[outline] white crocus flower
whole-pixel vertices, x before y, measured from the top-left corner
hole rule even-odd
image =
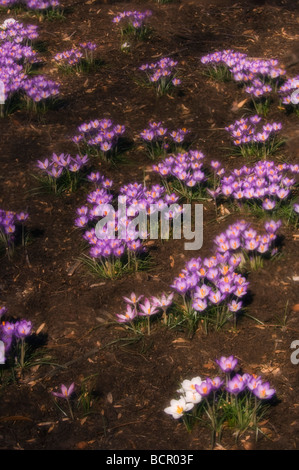
[[[15,23],[17,22],[16,20],[12,18],[9,18],[5,20],[1,26],[1,29],[6,29],[10,27]]]
[[[182,417],[184,413],[190,410],[194,407],[194,403],[187,403],[185,399],[182,397],[178,400],[172,399],[170,403],[170,407],[165,408],[164,411],[166,413],[172,415],[174,419],[178,419]]]
[[[195,393],[196,391],[195,385],[201,386],[202,380],[198,375],[197,377],[195,377],[190,380],[185,380],[181,383],[181,387],[177,392],[181,394],[185,394],[188,392],[190,392]]]
[[[121,51],[126,52],[128,52],[130,49],[130,44],[126,42],[122,44],[121,47]]]
[[[193,392],[189,391],[187,393],[186,391],[185,397],[184,397],[187,403],[197,404],[201,402],[202,398],[202,397],[197,391]]]

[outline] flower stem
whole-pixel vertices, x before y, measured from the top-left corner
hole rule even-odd
[[[74,420],[74,418],[73,411],[71,406],[70,401],[68,398],[67,401],[70,413],[71,419]]]

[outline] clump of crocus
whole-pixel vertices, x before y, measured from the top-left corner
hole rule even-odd
[[[14,6],[18,3],[20,3],[20,0],[0,0],[0,7],[6,8],[4,7],[8,7],[7,8]]]
[[[170,286],[176,295],[176,299],[171,298],[166,322],[168,326],[186,325],[192,335],[200,323],[203,327],[206,334],[211,326],[218,330],[231,321],[236,329],[238,319],[244,311],[244,301],[247,295],[249,283],[245,276],[248,271],[247,262],[251,269],[257,269],[263,266],[264,259],[273,259],[278,252],[278,231],[282,222],[271,220],[264,223],[265,232],[259,234],[247,221],[241,220],[229,226],[227,230],[215,237],[214,241],[215,247],[210,257],[203,258],[199,257],[190,259]]]
[[[8,18],[0,27],[0,115],[3,116],[12,110],[12,103],[15,107],[24,101],[30,109],[44,108],[58,93],[59,84],[47,80],[42,76],[36,76],[32,78],[28,74],[33,64],[39,61],[36,53],[32,47],[32,42],[37,36],[37,27],[33,25],[25,26],[12,18]]]
[[[217,330],[224,326],[229,320],[233,320],[236,327],[238,313],[242,312],[243,303],[242,299],[246,296],[249,283],[242,275],[236,272],[237,266],[232,259],[225,259],[219,254],[203,259],[199,258],[193,258],[185,264],[185,267],[175,279],[171,286],[179,295],[179,299],[177,303],[177,307],[183,319],[187,324],[191,333],[195,331],[199,322],[202,322],[206,333],[212,324]]]
[[[93,65],[94,63],[94,52],[97,48],[97,45],[94,43],[90,41],[87,41],[80,43],[79,46],[84,52],[84,54],[85,62],[90,65]]]
[[[7,321],[2,319],[2,322],[0,328],[0,339],[4,344],[4,358],[12,362],[13,367],[18,363],[22,369],[25,365],[26,354],[27,348],[27,338],[31,335],[32,329],[32,325],[31,321],[27,321],[26,319],[22,319],[17,321]],[[7,314],[7,307],[0,307],[0,317],[5,317]],[[4,363],[4,361],[0,363]]]
[[[256,96],[260,96],[264,93],[268,93],[270,89],[265,88],[268,84],[272,90],[276,91],[279,85],[284,78],[286,72],[277,59],[254,59],[247,56],[245,57],[240,57],[240,60],[235,62],[230,69],[235,81],[248,87],[253,86],[253,92]]]
[[[108,160],[116,156],[118,152],[118,148],[120,140],[125,132],[125,127],[122,125],[116,124],[110,119],[103,119],[99,120],[98,119],[82,124],[78,127],[79,134],[75,135],[71,140],[78,146],[80,154],[82,149],[83,153],[86,153],[90,156],[97,156],[107,161]]]
[[[222,51],[217,51],[202,57],[200,62],[205,65],[205,73],[212,78],[222,81],[228,81],[232,79],[232,74],[231,69],[243,59],[246,58],[246,54],[238,52],[231,50],[226,50]]]
[[[136,38],[143,39],[148,36],[149,30],[146,24],[147,19],[153,14],[149,9],[143,12],[139,11],[125,11],[119,14],[112,19],[113,23],[120,26],[121,30],[121,36],[132,37],[132,36]]]
[[[17,213],[12,211],[7,211],[0,209],[0,248],[2,244],[2,246],[5,250],[8,257],[11,258],[14,252],[15,245],[20,234],[21,235],[22,245],[25,246],[25,236],[24,238],[25,230],[25,222],[28,218],[28,213],[24,212]]]
[[[118,195],[114,195],[110,192],[114,182],[94,172],[87,178],[94,183],[96,188],[87,195],[87,205],[78,208],[75,225],[84,230],[83,236],[90,248],[90,267],[94,268],[99,275],[111,278],[116,277],[129,270],[145,269],[147,265],[145,257],[146,249],[143,242],[149,237],[149,231],[150,215],[153,220],[154,213],[161,216],[165,222],[161,225],[164,233],[172,221],[181,215],[182,208],[178,205],[173,209],[168,196],[165,192],[165,188],[159,185],[154,185],[148,188],[136,182],[120,187]],[[157,225],[153,221],[151,227],[153,238],[159,238],[159,221],[157,217]],[[169,234],[165,234],[165,238],[169,238]]]
[[[25,25],[18,21],[13,18],[7,18],[0,26],[0,41],[10,41],[11,43],[15,43],[20,44],[25,42],[26,45],[32,44],[32,43],[38,36],[38,26],[34,25]]]
[[[278,90],[282,106],[284,106],[287,111],[294,111],[299,117],[299,74],[297,76],[290,78],[284,82]]]
[[[197,376],[189,380],[184,380],[177,391],[179,395],[178,399],[172,399],[169,406],[163,410],[175,419],[182,419],[188,431],[197,423],[207,420],[212,430],[211,444],[213,448],[217,440],[220,444],[224,423],[227,422],[237,438],[246,431],[254,430],[257,439],[259,431],[259,424],[269,407],[270,401],[276,393],[274,388],[267,382],[263,382],[262,378],[253,374],[243,373],[237,373],[238,360],[233,355],[215,360],[221,370],[223,377],[219,376],[202,378]]]
[[[276,255],[278,251],[277,241],[278,237],[277,233],[282,223],[280,220],[276,221],[272,220],[265,222],[265,232],[260,234],[243,219],[227,227],[228,229],[215,237],[214,242],[216,246],[216,252],[225,259],[231,259],[233,263],[243,269],[248,261],[251,268],[256,269],[263,267],[263,259],[273,259]]]
[[[167,57],[165,57],[154,63],[150,63],[144,64],[138,69],[146,73],[148,82],[155,87],[158,96],[160,96],[171,92],[173,89],[181,84],[181,80],[176,76],[177,74],[176,68],[179,62]]]
[[[51,392],[55,397],[60,398],[66,400],[68,407],[69,412],[72,420],[74,420],[74,416],[72,407],[71,402],[72,395],[74,394],[75,388],[75,383],[73,382],[68,388],[65,384],[61,384],[60,392]],[[66,414],[63,410],[59,407],[60,410],[65,414]]]
[[[20,43],[14,40],[14,38],[10,38],[3,42],[1,46],[0,61],[1,68],[4,67],[4,70],[1,70],[1,75],[5,76],[5,68],[7,71],[11,68],[15,72],[20,69],[25,74],[29,74],[33,64],[39,62],[39,60],[36,51],[33,50],[31,46]],[[28,41],[27,38],[22,37],[23,42]],[[21,69],[17,67],[17,66],[21,66]]]
[[[26,79],[23,83],[22,88],[25,93],[25,99],[27,108],[36,111],[40,110],[45,111],[49,105],[53,104],[59,93],[59,83],[47,79],[41,75]]]
[[[83,56],[83,53],[77,48],[72,48],[71,50],[63,51],[65,52],[57,53],[54,57],[54,59],[58,64],[61,68],[69,68],[75,65],[78,65],[81,60]]]
[[[185,140],[186,136],[190,132],[185,128],[180,128],[176,130],[170,130],[164,126],[162,122],[151,121],[148,128],[144,129],[140,134],[142,141],[146,146],[147,152],[150,158],[154,160],[162,155],[166,156],[165,155],[169,152],[176,153],[180,150],[184,148]]]
[[[63,14],[60,8],[60,4],[59,0],[0,0],[0,7],[8,8],[15,7],[20,8],[24,8],[30,10],[43,17],[62,17]]]
[[[160,297],[153,296],[146,298],[142,295],[138,297],[133,291],[129,297],[123,297],[127,305],[125,313],[117,314],[117,321],[124,324],[132,329],[136,333],[140,333],[140,323],[143,324],[143,318],[147,324],[147,332],[150,336],[151,328],[151,319],[155,316],[156,318],[158,313],[160,318],[162,312],[162,319],[164,324],[167,324],[167,311],[173,302],[174,293],[169,294],[163,293]]]
[[[266,116],[270,110],[271,98],[272,87],[268,84],[264,84],[260,78],[255,78],[249,86],[245,87],[245,92],[249,94],[251,98],[252,103],[256,112],[261,115]]]
[[[187,152],[181,152],[167,157],[157,164],[153,166],[153,170],[159,174],[162,178],[165,185],[170,195],[174,191],[182,197],[186,198],[189,203],[194,199],[202,199],[208,196],[207,195],[205,190],[208,177],[204,170],[203,165],[204,155],[202,152],[195,150],[190,150]]]
[[[277,149],[283,145],[284,139],[277,137],[277,133],[282,129],[281,123],[271,122],[273,123],[268,122],[264,123],[259,115],[256,115],[245,118],[241,118],[224,129],[229,133],[235,146],[234,153],[241,155],[246,158],[253,157],[259,159],[263,158],[263,159],[277,151]]]
[[[87,155],[81,156],[77,155],[73,158],[68,154],[62,154],[58,155],[53,153],[50,159],[47,158],[43,161],[38,160],[37,165],[42,175],[41,177],[37,176],[42,185],[57,194],[67,191],[72,192],[77,189],[84,176],[89,159]]]
[[[290,219],[295,196],[296,187],[298,186],[298,176],[299,166],[283,163],[278,165],[273,161],[260,161],[250,167],[245,165],[239,169],[234,169],[228,174],[222,175],[219,186],[221,190],[219,195],[229,201],[234,201],[234,205],[239,209],[245,206],[250,210],[260,215],[267,212],[273,216]]]
[[[28,8],[40,10],[45,10],[51,8],[53,9],[59,6],[60,2],[57,0],[25,0],[26,3]]]
[[[59,68],[64,71],[67,72],[74,70],[78,72],[87,70],[88,72],[94,63],[94,51],[97,47],[95,43],[89,42],[84,42],[79,45],[79,47],[75,47],[69,50],[59,53],[54,56],[54,60],[58,65]]]
[[[18,343],[20,343],[20,364],[21,368],[23,368],[25,364],[26,342],[26,338],[31,334],[32,326],[31,322],[24,319],[24,320],[17,321],[14,326],[14,331],[15,339],[16,337]]]
[[[133,292],[132,292],[129,297],[123,297],[126,303],[126,311],[123,313],[115,315],[117,316],[117,320],[119,323],[123,323],[131,326],[134,332],[136,332],[135,326],[133,322],[134,320],[138,315],[138,307],[140,300],[144,297],[143,295],[139,296],[138,296]]]
[[[206,67],[208,76],[223,81],[233,80],[244,87],[245,92],[250,95],[252,104],[258,114],[267,114],[269,110],[271,101],[271,93],[276,92],[286,72],[279,64],[278,60],[274,59],[259,59],[251,58],[245,54],[231,50],[225,50],[212,53],[202,57],[201,61]]]

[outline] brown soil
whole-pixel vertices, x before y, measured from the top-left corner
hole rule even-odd
[[[219,0],[183,1],[160,5],[153,1],[64,1],[66,8],[65,21],[39,21],[21,14],[17,17],[27,22],[39,24],[40,38],[46,45],[44,73],[60,81],[63,104],[59,110],[50,110],[40,119],[21,110],[0,120],[1,149],[0,208],[17,211],[28,210],[31,241],[27,248],[30,266],[19,249],[12,261],[1,258],[0,302],[7,306],[13,318],[22,317],[32,321],[35,331],[45,323],[38,337],[44,341],[37,350],[53,364],[26,369],[24,374],[2,388],[0,407],[0,449],[7,449],[195,450],[209,448],[209,434],[206,429],[196,427],[191,433],[163,412],[183,379],[217,373],[214,358],[234,354],[245,371],[261,374],[277,389],[278,403],[271,409],[264,436],[256,444],[250,435],[244,435],[237,445],[229,431],[224,432],[222,444],[224,448],[297,449],[299,444],[298,367],[290,362],[291,342],[299,338],[298,314],[289,308],[299,302],[298,285],[291,277],[299,274],[298,244],[290,227],[283,226],[283,256],[249,276],[251,294],[250,315],[259,319],[262,325],[249,318],[242,318],[236,331],[227,328],[204,336],[200,328],[191,340],[184,331],[168,330],[158,326],[138,342],[129,343],[130,333],[115,322],[115,315],[125,306],[121,297],[133,291],[150,296],[166,290],[192,253],[184,252],[182,241],[157,242],[150,250],[156,264],[152,271],[133,274],[114,281],[93,278],[82,265],[69,275],[82,250],[81,234],[74,228],[75,209],[85,201],[86,188],[61,196],[32,192],[36,160],[48,157],[54,152],[76,152],[69,140],[80,123],[96,118],[109,117],[126,126],[128,138],[133,141],[151,119],[162,121],[171,128],[188,127],[194,139],[193,148],[198,148],[210,159],[218,159],[233,167],[241,164],[236,157],[228,157],[222,149],[230,144],[223,128],[242,115],[243,110],[234,111],[233,103],[242,101],[244,94],[234,83],[218,83],[204,76],[200,58],[211,51],[232,48],[254,57],[277,58],[285,65],[291,77],[299,73],[298,5],[293,1],[239,1]],[[157,98],[152,90],[140,87],[135,81],[139,65],[162,55],[170,55],[179,61],[182,80],[181,90],[172,97]],[[83,40],[90,40],[98,43],[98,56],[104,63],[94,74],[59,75],[49,58]],[[152,9],[152,36],[146,41],[135,44],[129,54],[121,53],[119,32],[112,25],[113,14],[128,9]],[[75,410],[75,420],[66,419],[55,405],[51,392],[62,383],[69,384],[74,381],[78,393],[84,379],[92,392],[91,413],[84,419],[83,409]],[[99,170],[119,184],[143,180],[144,170],[152,164],[136,144],[117,165],[99,164]],[[298,161],[299,136],[297,116],[284,113],[274,105],[268,119],[283,122],[283,133],[288,139],[285,153],[289,161]],[[213,237],[235,219],[237,215],[215,222],[213,208],[206,204],[204,216],[204,244],[198,255],[203,256],[210,254]],[[282,325],[285,310],[288,304],[287,325]],[[1,13],[0,22],[10,16]]]

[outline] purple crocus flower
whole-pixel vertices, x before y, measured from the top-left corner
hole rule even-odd
[[[75,226],[79,227],[81,228],[86,226],[89,220],[87,216],[86,215],[82,215],[82,216],[76,219],[75,220]]]
[[[217,358],[216,362],[219,366],[223,372],[228,373],[232,372],[234,370],[238,363],[238,360],[231,355],[232,356],[227,357],[223,356],[218,360]]]
[[[61,392],[52,392],[53,395],[60,398],[69,399],[73,393],[75,388],[75,386],[74,381],[70,386],[68,389],[64,384],[61,384]]]
[[[209,281],[214,282],[219,278],[219,272],[217,268],[210,268],[207,273],[206,276]]]
[[[233,190],[232,186],[227,184],[223,184],[221,188],[222,192],[225,196],[230,196],[233,192]]]
[[[234,295],[238,297],[238,298],[241,297],[245,296],[247,293],[246,286],[247,288],[248,283],[243,284],[245,285],[241,285],[237,286],[235,292],[234,290]]]
[[[127,308],[125,313],[123,314],[117,314],[117,321],[121,323],[126,323],[132,321],[137,316],[136,309],[131,307],[130,305],[127,305]]]
[[[136,305],[143,297],[143,295],[142,295],[138,297],[136,295],[133,291],[130,295],[130,297],[123,297],[124,300],[128,303],[132,305],[136,306]]]
[[[2,325],[2,330],[4,334],[4,335],[8,336],[12,336],[14,334],[15,328],[15,324],[10,322],[3,322]]]
[[[192,306],[193,309],[200,312],[204,311],[207,307],[208,305],[206,299],[195,298],[193,301]]]
[[[271,388],[269,383],[267,381],[266,383],[257,385],[258,386],[254,389],[253,390],[253,394],[259,398],[262,399],[270,399],[274,396],[275,392],[275,389]]]
[[[46,158],[44,162],[43,162],[39,160],[37,160],[37,165],[40,169],[44,170],[48,169],[49,165],[49,160]]]
[[[177,278],[174,281],[173,285],[171,285],[175,290],[181,294],[185,294],[189,289],[189,287],[185,279]]]
[[[212,390],[212,383],[210,379],[206,379],[208,380],[204,381],[199,385],[195,384],[195,388],[198,393],[202,396],[205,397],[209,395]]]
[[[18,221],[22,222],[26,221],[29,216],[29,214],[24,212],[20,212],[19,214],[16,214],[16,217]]]
[[[189,289],[192,289],[196,287],[199,281],[199,275],[197,273],[193,273],[193,274],[188,276],[186,279],[187,284]]]
[[[253,251],[253,250],[257,249],[258,245],[258,243],[256,239],[252,239],[250,240],[246,240],[245,245],[245,249],[249,251]]]
[[[269,233],[275,233],[281,225],[283,223],[280,220],[276,222],[272,220],[270,221],[265,223],[265,228],[268,234]]]
[[[230,248],[234,250],[236,250],[240,248],[241,242],[239,238],[231,238],[229,241]]]
[[[228,307],[230,311],[235,313],[239,311],[242,307],[242,303],[240,300],[239,302],[235,300],[232,300],[232,302],[228,304]]]
[[[237,394],[241,392],[245,389],[246,385],[245,380],[244,382],[241,375],[237,374],[230,380],[229,380],[226,387],[227,391],[233,394]]]
[[[234,292],[235,288],[230,282],[220,281],[218,285],[219,290],[222,295],[222,300],[223,300],[230,294]]]
[[[192,258],[191,260],[186,263],[186,269],[192,272],[196,272],[200,267],[201,263],[201,260],[198,258]]]
[[[276,195],[277,195],[279,199],[283,199],[287,198],[290,193],[290,190],[284,188],[280,188],[277,192]]]
[[[261,243],[260,244],[257,250],[257,251],[262,254],[267,253],[267,252],[269,249],[269,244],[265,244]]]
[[[221,378],[217,376],[218,377],[216,377],[212,379],[210,379],[210,383],[212,387],[212,390],[217,391],[215,390],[221,389],[219,388],[223,385],[224,381]]]
[[[251,378],[252,377],[249,373],[245,373],[242,375],[242,379],[246,385],[247,385],[247,384]]]
[[[100,174],[99,172],[91,172],[87,177],[88,180],[92,182],[99,183],[101,182],[103,178]]]
[[[173,302],[174,293],[172,293],[168,296],[167,296],[164,294],[162,294],[161,298],[156,297],[152,297],[152,303],[154,306],[162,308],[164,310],[166,310]]]
[[[194,297],[194,298],[199,299],[203,299],[207,297],[210,293],[211,291],[211,287],[210,287],[205,284],[200,285],[202,286],[197,286],[195,290]]]
[[[142,310],[139,313],[140,316],[150,316],[155,314],[159,311],[157,307],[153,304],[152,305],[148,299],[145,299],[144,304],[140,304],[139,307]]]
[[[252,375],[247,380],[247,387],[250,391],[254,392],[254,391],[262,382],[262,380],[260,376]]]
[[[262,207],[266,210],[270,210],[274,209],[275,205],[276,207],[276,202],[272,200],[271,200],[268,198],[266,198],[263,202]]]
[[[213,304],[217,304],[221,302],[223,299],[223,294],[219,291],[213,292],[215,291],[211,291],[208,298]]]
[[[63,171],[63,168],[61,167],[58,168],[52,167],[50,172],[48,173],[50,176],[55,178],[58,179],[61,175]]]
[[[15,323],[15,326],[14,333],[17,338],[23,339],[28,336],[29,336],[31,332],[32,326],[31,322],[24,319]]]

